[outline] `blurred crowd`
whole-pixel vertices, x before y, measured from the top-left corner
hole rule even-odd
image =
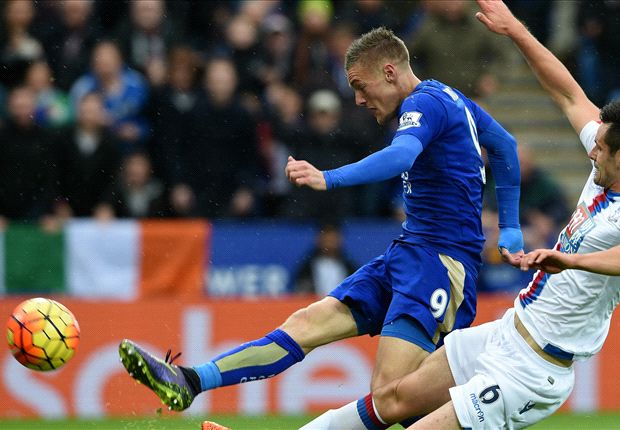
[[[433,78],[454,86],[479,101],[496,92],[506,60],[506,40],[489,36],[473,15],[470,1],[305,0],[259,0],[251,1],[151,0],[0,0],[0,182],[0,226],[14,220],[38,221],[48,228],[58,227],[68,217],[207,217],[212,218],[283,217],[337,224],[347,217],[401,217],[399,180],[324,193],[290,187],[283,173],[288,155],[311,162],[323,170],[355,161],[389,143],[395,125],[380,127],[364,109],[356,107],[342,66],[347,46],[360,34],[380,25],[390,27],[409,44],[415,74],[423,79]],[[614,25],[620,18],[620,1],[581,1],[557,8],[559,2],[514,0],[506,2],[543,42],[556,46],[564,58],[572,59],[576,73],[595,101],[605,101],[620,94],[617,78],[620,66],[620,45]],[[552,237],[567,212],[559,189],[530,158],[531,174],[524,172],[524,188],[529,180],[536,184],[525,190],[524,226],[535,225],[540,237]],[[540,183],[548,184],[551,190],[541,198]],[[485,219],[493,221],[493,201]]]

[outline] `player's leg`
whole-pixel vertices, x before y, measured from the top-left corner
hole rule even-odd
[[[350,309],[338,300],[329,296],[293,313],[282,326],[262,338],[243,344],[238,347],[226,352],[206,363],[194,368],[200,379],[201,392],[222,386],[232,385],[247,381],[251,381],[273,377],[303,359],[307,353],[319,346],[356,335],[357,327]]]
[[[431,386],[424,382],[417,385],[416,381],[428,373],[421,368],[413,373],[423,363],[427,363],[426,369],[431,369],[433,363],[440,363],[448,370],[447,361],[436,358],[425,360],[435,348],[442,332],[449,332],[456,324],[460,306],[465,302],[465,287],[472,288],[462,265],[450,258],[445,258],[434,251],[423,247],[406,244],[397,244],[386,253],[386,265],[391,279],[392,297],[381,334],[373,379],[371,384],[374,392],[396,380],[413,381],[406,384],[408,390],[425,389]],[[351,422],[357,420],[357,424],[350,427],[356,429],[371,429],[386,428],[385,422],[393,423],[393,414],[389,414],[386,422],[378,410],[372,396],[369,395],[336,411],[330,411],[327,418],[320,417],[308,425],[308,429],[331,428],[329,423],[341,421]],[[415,415],[416,407],[407,408],[402,406],[402,402],[394,401],[394,407],[412,411],[412,415],[404,414],[400,419]],[[465,320],[468,325],[473,316],[466,312]],[[442,378],[432,377],[431,382],[443,382]],[[446,397],[439,403],[433,406],[438,407],[450,399]],[[415,399],[421,397],[414,392],[411,396]],[[448,378],[448,383],[454,382]]]
[[[153,390],[167,405],[176,410],[182,410],[188,407],[195,396],[201,392],[214,388],[273,377],[303,359],[307,353],[319,346],[357,334],[357,326],[349,308],[334,297],[327,297],[293,313],[282,326],[261,338],[245,343],[216,357],[210,361],[201,365],[189,368],[174,365],[167,359],[159,360],[133,342],[124,339],[119,348],[121,361],[132,376]]]
[[[569,395],[574,383],[574,375],[572,367],[561,367],[546,360],[533,349],[515,329],[514,316],[514,309],[511,309],[499,320],[469,329],[457,331],[446,338],[446,351],[451,371],[457,385],[449,389],[453,407],[461,427],[483,430],[502,428],[511,428],[518,429],[527,427],[550,415],[559,408]],[[479,349],[479,344],[483,344],[483,350]],[[476,361],[470,360],[475,355]]]
[[[449,389],[455,385],[447,357],[445,348],[441,347],[424,361],[417,370],[372,391],[372,397],[375,409],[383,421],[390,423],[399,422],[411,416],[419,416],[429,413],[450,400]]]
[[[426,359],[435,347],[434,343],[431,348],[426,349],[410,341],[400,338],[382,335],[379,341],[371,383],[371,389],[372,391],[406,375],[414,371],[419,368],[424,359]],[[408,321],[402,324],[408,324]]]
[[[337,410],[330,410],[305,426],[301,430],[327,430],[344,428],[341,423],[347,423],[346,428],[352,430],[375,430],[388,428],[391,424],[413,415],[422,415],[434,410],[450,400],[449,388],[455,385],[449,366],[444,347],[440,348],[424,360],[416,371],[376,389],[370,394]]]
[[[402,244],[393,249],[386,258],[388,270],[392,278],[393,296],[382,332],[371,387],[380,387],[397,378],[404,376],[417,368],[422,360],[442,342],[442,337],[454,329],[469,326],[473,320],[475,313],[475,283],[474,278],[459,261],[428,248],[406,244]],[[416,417],[411,417],[400,423],[405,427],[416,421]]]
[[[455,410],[451,401],[450,401],[431,413],[407,428],[407,430],[460,430],[463,428],[460,424]]]
[[[195,396],[201,392],[218,387],[275,376],[303,359],[307,353],[319,346],[338,340],[367,333],[378,334],[389,300],[389,290],[384,283],[383,258],[379,257],[361,268],[348,278],[327,297],[291,315],[281,327],[263,337],[241,345],[201,365],[191,368],[180,367],[154,357],[131,341],[125,340],[120,345],[119,352],[123,363],[132,376],[150,388],[172,409],[181,410],[187,408]]]
[[[392,281],[393,296],[382,329],[375,369],[373,373],[372,388],[379,387],[416,369],[425,357],[435,350],[437,345],[442,343],[442,337],[456,328],[462,328],[470,325],[475,315],[475,279],[460,262],[429,248],[402,243],[394,247],[386,256],[386,266]]]
[[[195,368],[200,378],[202,391],[222,386],[275,376],[302,359],[315,348],[342,339],[368,333],[376,334],[381,326],[389,300],[385,283],[383,258],[379,257],[364,266],[346,279],[325,298],[293,313],[280,328],[260,339],[242,345],[215,358],[209,362]]]

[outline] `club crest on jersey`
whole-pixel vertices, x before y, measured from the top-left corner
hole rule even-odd
[[[576,253],[586,234],[593,229],[595,225],[589,210],[585,203],[581,203],[574,212],[567,226],[561,234],[560,240],[562,252],[569,253]]]
[[[419,127],[421,126],[420,122],[419,122],[422,116],[422,113],[414,111],[412,112],[406,112],[402,114],[399,120],[399,126],[397,131],[401,131],[413,127]]]

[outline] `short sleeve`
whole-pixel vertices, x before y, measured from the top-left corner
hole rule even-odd
[[[600,128],[600,123],[596,121],[589,121],[584,127],[581,131],[579,135],[581,141],[584,147],[588,153],[594,148],[595,144],[595,139],[599,126]]]

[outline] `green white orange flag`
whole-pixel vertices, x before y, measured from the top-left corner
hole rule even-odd
[[[205,266],[211,228],[207,221],[142,221],[128,220],[109,223],[78,219],[69,221],[60,232],[50,233],[30,225],[11,225],[0,237],[0,292],[29,294],[38,293],[65,293],[84,298],[105,298],[127,300],[165,295],[169,293],[189,295],[200,294],[203,288]]]

